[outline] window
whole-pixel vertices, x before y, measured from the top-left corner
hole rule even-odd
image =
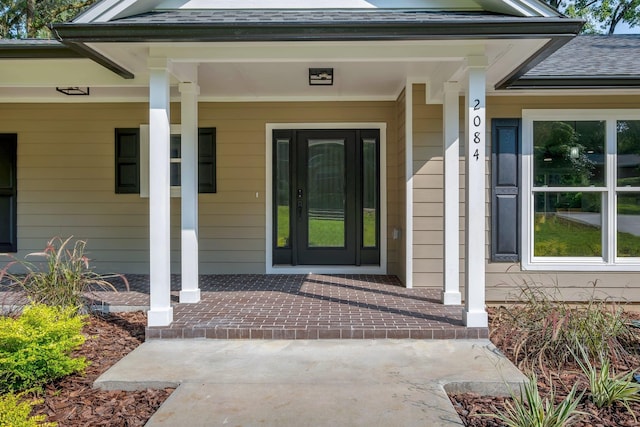
[[[17,252],[17,134],[0,134],[0,252]]]
[[[149,141],[148,126],[144,125],[139,128],[115,129],[115,158],[116,162],[115,187],[115,192],[121,194],[130,193],[139,194],[143,197],[148,197],[149,149]],[[216,193],[216,128],[198,128],[198,189],[199,193]],[[181,163],[181,142],[179,126],[172,125],[171,129],[170,150],[170,178],[172,197],[180,197]]]
[[[640,264],[640,111],[622,110],[599,111],[525,110],[523,114],[523,244],[523,268],[528,269],[582,270],[636,270]]]

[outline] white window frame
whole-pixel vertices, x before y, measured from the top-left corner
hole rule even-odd
[[[617,227],[616,202],[616,195],[619,190],[616,186],[617,159],[616,154],[616,121],[621,120],[640,120],[640,110],[636,109],[585,110],[575,109],[558,109],[530,110],[524,109],[522,113],[522,158],[521,238],[522,270],[587,271],[636,271],[640,269],[640,257],[616,257],[615,236]],[[602,192],[602,243],[603,257],[536,257],[533,250],[534,230],[533,154],[533,121],[605,121],[605,132],[606,138],[605,187],[548,187],[551,192]],[[632,187],[621,191],[640,192],[640,187]]]
[[[149,124],[140,125],[140,198],[149,198],[149,146],[150,142],[149,135]],[[181,198],[181,186],[170,186],[170,196],[173,198]],[[181,135],[181,124],[172,124],[170,127],[170,135]],[[181,163],[181,158],[177,158],[175,159],[170,159],[170,163]]]

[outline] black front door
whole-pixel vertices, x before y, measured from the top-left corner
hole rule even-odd
[[[307,265],[355,265],[379,263],[379,207],[378,146],[379,130],[274,130],[274,237],[274,264]]]

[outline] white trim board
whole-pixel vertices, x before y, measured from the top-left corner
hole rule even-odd
[[[265,196],[265,269],[267,274],[305,274],[309,273],[330,274],[387,274],[388,251],[387,222],[387,165],[386,161],[387,153],[387,124],[382,122],[352,122],[350,123],[267,123],[265,127]],[[380,266],[276,266],[272,265],[273,251],[273,193],[272,188],[273,162],[272,137],[273,131],[279,129],[378,129],[380,133]]]

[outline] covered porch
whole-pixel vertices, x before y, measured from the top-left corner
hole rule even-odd
[[[440,290],[432,288],[406,289],[395,275],[326,275],[314,274],[282,275],[200,275],[201,300],[199,304],[178,303],[181,276],[171,275],[171,297],[175,319],[169,326],[147,327],[146,338],[279,339],[474,339],[488,337],[488,327],[465,327],[462,320],[462,307],[458,305],[442,305]],[[118,292],[98,292],[93,297],[96,310],[144,310],[149,308],[149,275],[127,275],[130,285],[129,291],[120,284]]]

